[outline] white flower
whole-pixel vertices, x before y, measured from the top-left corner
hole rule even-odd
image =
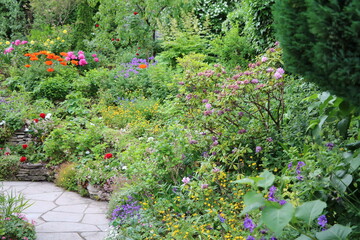
[[[90,151],[86,151],[85,154],[90,154]]]
[[[0,125],[5,125],[6,123],[5,119],[4,121],[3,119],[0,123]]]
[[[50,113],[48,113],[45,117],[45,119],[50,119],[52,114]]]
[[[127,170],[127,166],[123,166],[122,169],[123,170]]]

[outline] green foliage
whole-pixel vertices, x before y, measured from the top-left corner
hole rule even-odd
[[[55,184],[58,186],[62,187],[70,191],[77,191],[78,189],[78,178],[76,168],[76,164],[74,163],[65,163],[61,165],[58,171],[57,176],[55,180]]]
[[[77,15],[74,29],[73,38],[75,42],[74,45],[74,49],[76,49],[80,50],[85,48],[84,40],[87,39],[91,38],[91,34],[94,26],[94,20],[92,19],[95,13],[95,9],[90,6],[89,5],[86,0],[82,0],[79,4],[76,9],[76,15]]]
[[[220,63],[225,64],[230,68],[233,68],[237,66],[245,67],[249,61],[253,59],[255,51],[252,46],[246,38],[247,37],[240,36],[239,30],[239,26],[234,26],[222,37],[220,36],[213,40],[211,43],[212,48],[209,51],[217,55]]]
[[[20,37],[24,36],[28,29],[27,28],[30,20],[28,15],[29,11],[29,6],[28,1],[22,0],[18,1],[12,0],[2,0],[0,4],[0,16],[1,20],[0,27],[0,37],[7,39],[13,38]]]
[[[13,174],[18,172],[19,166],[20,160],[19,162],[20,157],[17,155],[10,155],[6,156],[5,154],[6,150],[0,150],[0,180],[10,180],[14,177]]]
[[[65,76],[58,75],[54,77],[51,77],[44,79],[46,80],[41,81],[39,85],[35,88],[33,92],[35,100],[36,99],[41,98],[45,98],[50,100],[54,102],[57,101],[61,101],[65,100],[65,96],[69,93],[71,86],[69,80],[63,77]]]
[[[8,219],[2,220],[4,229],[0,229],[0,235],[6,239],[25,239],[25,237],[29,240],[35,240],[36,238],[35,226],[27,221],[27,219],[21,214],[16,215],[18,216],[14,216],[12,215],[7,218]]]
[[[284,50],[284,59],[287,69],[291,72],[303,75],[307,80],[315,83],[324,89],[340,97],[346,98],[351,103],[357,106],[360,101],[359,86],[359,54],[360,42],[358,37],[359,29],[359,13],[360,5],[359,1],[333,1],[329,2],[304,0],[300,1],[287,0],[277,2],[274,9],[275,25],[278,37]]]

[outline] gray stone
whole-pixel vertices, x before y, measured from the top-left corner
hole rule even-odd
[[[56,204],[61,205],[68,205],[79,204],[83,204],[90,203],[90,200],[85,198],[80,197],[79,194],[72,192],[64,192],[64,194],[58,198],[55,202]]]
[[[84,232],[80,234],[85,240],[100,240],[105,238],[107,234],[105,233],[107,232]]]
[[[43,213],[51,210],[55,208],[56,206],[53,202],[45,201],[36,201],[30,200],[31,206],[23,211],[25,213]]]
[[[60,212],[77,213],[83,213],[88,206],[87,204],[75,204],[77,205],[60,206],[53,209],[53,211]]]
[[[46,232],[50,232],[52,233],[56,232],[60,233],[75,232],[95,232],[100,231],[97,227],[92,225],[80,223],[64,222],[46,222],[36,227],[36,231],[40,233]]]
[[[63,192],[64,191],[58,192],[43,193],[37,194],[27,194],[27,198],[30,199],[34,200],[51,201],[55,201]]]
[[[97,225],[101,225],[108,224],[110,222],[106,217],[104,214],[85,214],[85,215],[81,222],[83,223]]]
[[[37,237],[36,240],[72,240],[83,240],[83,238],[78,235],[80,234],[76,233],[37,233]],[[100,240],[99,238],[98,240]]]
[[[60,222],[58,221],[65,222],[80,222],[84,215],[81,213],[72,213],[54,212],[48,212],[41,216],[47,222]]]

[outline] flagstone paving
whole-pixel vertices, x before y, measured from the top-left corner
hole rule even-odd
[[[52,183],[46,182],[14,182],[7,181],[3,182],[1,191],[21,193],[32,205],[23,212],[29,220],[34,220],[37,234],[37,240],[102,240],[106,235],[109,221],[106,217],[107,206],[107,202],[101,202],[82,197],[77,193],[65,191],[65,190],[56,186]]]

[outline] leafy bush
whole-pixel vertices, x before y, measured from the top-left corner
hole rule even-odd
[[[62,76],[58,75],[58,76],[47,78],[39,83],[39,85],[33,90],[34,98],[45,98],[50,100],[54,102],[58,101],[62,101],[65,100],[65,97],[69,92],[71,88],[71,83],[66,79]]]
[[[77,191],[78,189],[78,180],[76,168],[76,164],[74,163],[64,163],[62,164],[61,164],[56,177],[55,182],[56,185],[64,188],[70,191]]]
[[[6,150],[2,149],[4,150],[0,150],[0,179],[3,180],[11,180],[15,177],[14,174],[18,172],[19,168],[20,160],[19,162],[20,157],[17,155],[6,155],[5,156]]]
[[[288,0],[286,1],[278,1],[275,5],[274,12],[275,22],[278,38],[284,50],[284,60],[287,70],[291,72],[303,75],[307,80],[315,83],[324,89],[340,97],[346,98],[350,102],[357,106],[360,101],[359,86],[360,75],[359,70],[359,54],[360,42],[358,37],[359,29],[358,21],[360,5],[359,1],[334,2],[310,1],[305,0],[301,1],[296,1]],[[343,27],[333,27],[335,26],[345,26]]]

